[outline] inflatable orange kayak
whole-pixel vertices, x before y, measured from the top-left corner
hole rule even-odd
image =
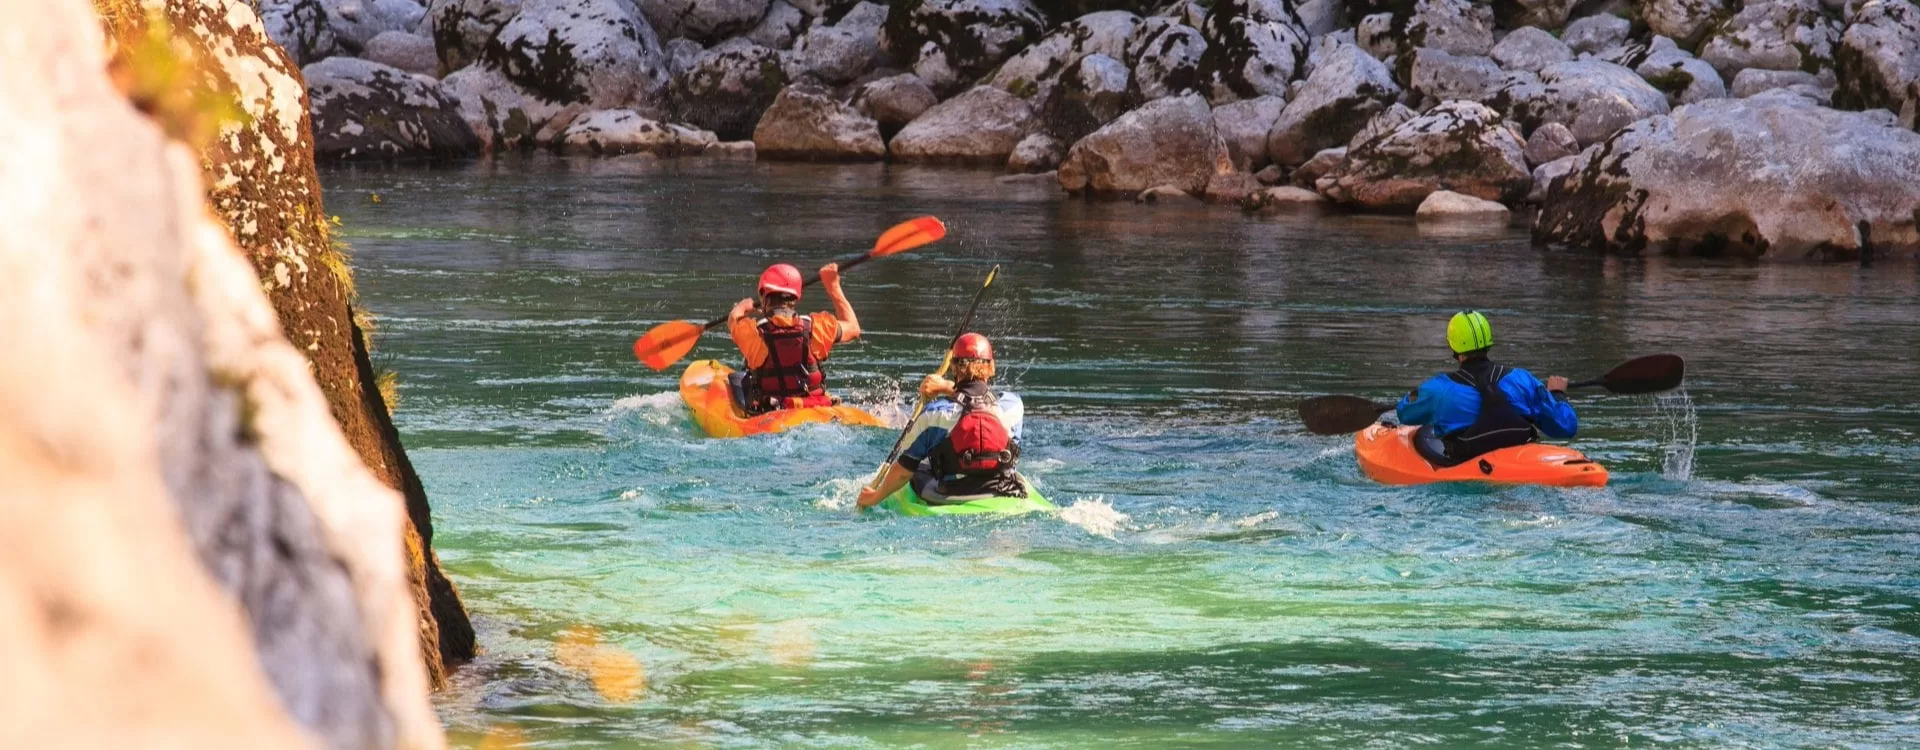
[[[802,424],[835,422],[858,426],[885,427],[885,423],[866,411],[847,405],[780,410],[749,417],[736,407],[730,392],[727,377],[734,369],[713,360],[701,360],[690,364],[683,374],[679,386],[680,395],[691,411],[695,422],[710,436],[718,438],[738,437],[780,432]]]
[[[1417,453],[1411,442],[1415,427],[1393,427],[1375,424],[1356,435],[1356,456],[1363,472],[1375,481],[1392,485],[1409,485],[1456,481],[1473,481],[1508,484],[1529,484],[1564,487],[1602,487],[1608,482],[1608,471],[1578,451],[1562,446],[1535,443],[1496,450],[1456,466],[1436,469]]]

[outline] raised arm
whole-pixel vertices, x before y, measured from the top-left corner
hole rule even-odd
[[[820,277],[826,292],[834,307],[834,314],[840,324],[840,342],[852,341],[860,336],[862,330],[855,312],[845,295],[840,282],[838,264],[828,264],[820,269]]]

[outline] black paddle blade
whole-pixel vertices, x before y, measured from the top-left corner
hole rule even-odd
[[[1297,406],[1302,421],[1309,432],[1324,435],[1350,434],[1364,429],[1375,422],[1384,413],[1395,408],[1391,405],[1381,404],[1359,397],[1347,395],[1327,395],[1304,400]]]
[[[1674,354],[1657,354],[1634,359],[1617,366],[1600,379],[1600,385],[1610,392],[1627,395],[1656,393],[1671,390],[1680,386],[1685,377],[1685,363],[1683,358]]]

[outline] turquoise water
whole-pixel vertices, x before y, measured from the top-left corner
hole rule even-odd
[[[376,360],[400,375],[398,420],[435,505],[438,550],[474,612],[486,652],[438,702],[456,745],[598,746],[1049,747],[1113,746],[1898,747],[1920,744],[1920,518],[1913,489],[1920,457],[1920,276],[1914,268],[1769,267],[1609,259],[1533,250],[1520,230],[1477,236],[1427,236],[1400,218],[1251,219],[1225,208],[1081,203],[970,171],[534,159],[455,169],[328,172],[329,209],[343,217],[365,303],[380,316]],[[952,324],[991,263],[1004,268],[977,327],[995,339],[1009,382],[1027,401],[1026,469],[1066,511],[1057,517],[911,519],[850,513],[851,496],[891,445],[892,433],[827,426],[732,442],[701,438],[674,393],[678,371],[649,372],[630,357],[631,340],[655,322],[720,315],[774,259],[810,266],[866,246],[893,221],[938,214],[953,230],[946,243],[849,272],[846,287],[870,335],[836,353],[831,381],[848,399],[897,416],[902,387],[933,367]],[[1684,398],[1579,395],[1582,449],[1614,470],[1608,489],[1383,488],[1359,476],[1347,440],[1305,435],[1289,412],[1300,397],[1336,391],[1387,399],[1447,364],[1440,332],[1448,313],[1471,305],[1491,314],[1506,362],[1580,378],[1640,353],[1678,351],[1693,368]],[[724,338],[707,337],[695,356],[735,359]]]

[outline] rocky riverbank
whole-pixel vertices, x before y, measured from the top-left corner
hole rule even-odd
[[[1300,202],[1291,185],[1352,210],[1412,213],[1438,190],[1539,212],[1538,240],[1621,253],[1659,252],[1838,260],[1920,252],[1911,175],[1920,163],[1920,11],[1908,0],[1519,0],[1491,4],[1460,0],[900,0],[428,0],[262,0],[270,32],[307,67],[322,159],[407,159],[535,147],[582,153],[702,154],[780,159],[962,163],[1029,173],[1056,170],[1063,191],[1115,198],[1171,189],[1216,201]],[[1447,198],[1419,213],[1425,217],[1498,217],[1500,213]]]

